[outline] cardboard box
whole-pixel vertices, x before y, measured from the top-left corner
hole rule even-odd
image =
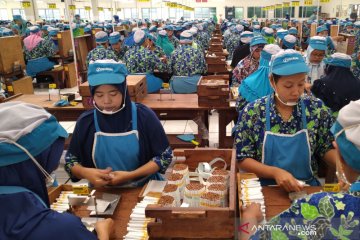
[[[69,50],[72,49],[72,44],[71,35],[70,31],[62,31],[57,34],[59,50],[59,54],[60,56],[66,58],[64,57],[69,57]]]
[[[18,36],[12,36],[8,37],[1,37],[0,40],[0,74],[6,74],[13,73],[14,67],[14,63],[21,66],[22,69],[25,69],[25,64],[22,45],[21,42],[21,38]]]
[[[73,61],[72,63],[66,64],[64,64],[64,69],[66,78],[65,79],[65,88],[72,88],[76,86],[77,86],[77,78],[76,73],[75,64]]]
[[[351,55],[354,53],[355,45],[355,36],[353,35],[341,33],[340,32],[339,36],[343,36],[345,39],[345,41],[339,42],[336,47],[337,51],[343,53],[348,54],[346,55]]]
[[[91,41],[91,36],[89,35],[85,35],[87,36],[81,36],[74,39],[75,43],[75,46],[76,56],[79,68],[78,67],[79,71],[85,71],[87,70],[87,66],[86,61],[89,50],[90,52],[89,45],[87,39],[90,39]]]
[[[26,94],[34,94],[33,84],[32,81],[32,77],[28,76],[26,76],[22,78],[14,81],[13,80],[12,85],[14,93],[15,94],[21,94],[19,93]]]

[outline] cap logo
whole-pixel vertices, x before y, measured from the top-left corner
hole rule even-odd
[[[289,58],[285,58],[284,57],[283,62],[286,63],[290,61],[297,60],[300,58],[296,57],[290,57]]]
[[[97,69],[96,67],[96,72],[109,71],[113,72],[114,70],[111,68],[106,67],[108,68],[104,68],[98,67]]]

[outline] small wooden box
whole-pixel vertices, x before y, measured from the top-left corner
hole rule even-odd
[[[184,150],[185,161],[183,163],[188,165],[190,171],[194,171],[200,162],[208,162],[217,157],[221,157],[227,162],[228,170],[230,170],[229,189],[229,207],[218,208],[194,207],[189,208],[175,207],[162,207],[158,205],[148,205],[145,210],[146,217],[156,218],[155,222],[147,223],[148,234],[150,239],[193,239],[197,238],[210,239],[234,239],[236,211],[236,181],[235,177],[236,171],[235,150],[231,149],[200,149]]]
[[[72,44],[71,35],[70,31],[62,31],[57,34],[59,50],[59,54],[60,56],[66,58],[64,57],[69,57],[69,50],[73,49],[72,48]]]
[[[222,40],[222,39],[218,37],[214,37],[210,39],[210,44],[220,44]]]
[[[75,64],[73,61],[72,63],[66,64],[64,64],[64,69],[66,77],[65,82],[65,88],[72,88],[76,86],[77,86],[77,78],[75,68]]]
[[[21,38],[18,36],[11,36],[7,37],[1,37],[0,40],[0,74],[6,74],[13,73],[14,71],[14,65],[16,65],[17,64],[21,66],[24,71],[25,68],[25,64],[22,45],[21,42]]]
[[[18,94],[22,93],[23,94],[34,94],[33,84],[32,81],[32,77],[28,76],[26,76],[22,78],[17,80],[14,80],[12,83],[13,90],[15,95]]]
[[[351,55],[354,53],[355,45],[355,36],[353,35],[341,33],[340,32],[339,36],[343,36],[345,39],[345,41],[339,42],[337,46],[337,51],[343,53],[348,54],[346,55]]]
[[[227,75],[211,75],[207,76],[203,76],[201,77],[199,82],[198,83],[198,88],[197,90],[198,96],[224,96],[228,97],[230,91],[229,88],[229,76]]]
[[[72,191],[72,185],[61,185],[57,187],[50,187],[46,190],[48,190],[48,195],[50,204],[54,203],[55,201],[59,196],[62,191]]]
[[[127,76],[126,82],[127,80],[128,91],[130,95],[131,96],[135,96],[140,92],[142,92],[145,87],[146,92],[147,94],[146,83],[146,76],[144,75],[130,75],[132,76]]]
[[[221,52],[223,49],[223,47],[221,43],[217,43],[219,44],[210,44],[209,47],[209,51],[217,52]]]
[[[209,64],[222,64],[226,65],[226,57],[222,55],[219,54],[219,55],[215,53],[211,54],[208,54],[206,57],[206,63]],[[217,56],[212,56],[215,55]]]

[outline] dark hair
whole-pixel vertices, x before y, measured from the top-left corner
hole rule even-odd
[[[272,73],[273,81],[274,79],[275,84],[278,82],[281,77],[282,76]]]

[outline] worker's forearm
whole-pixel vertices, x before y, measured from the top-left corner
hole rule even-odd
[[[141,177],[150,175],[155,173],[159,171],[160,168],[159,167],[155,162],[151,161],[149,161],[149,162],[133,171],[129,172],[131,173],[131,178],[134,179]]]
[[[266,165],[251,158],[247,158],[242,161],[238,163],[238,167],[243,170],[248,172],[256,174],[259,177],[273,179],[275,178],[277,167],[269,166]]]

